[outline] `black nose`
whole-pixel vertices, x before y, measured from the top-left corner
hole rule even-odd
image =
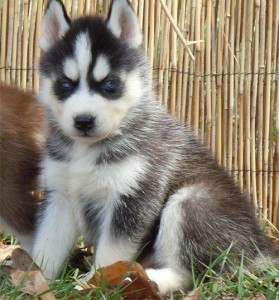
[[[95,125],[95,118],[93,116],[89,115],[80,115],[76,117],[75,116],[74,122],[76,128],[81,131],[86,132],[92,130]]]

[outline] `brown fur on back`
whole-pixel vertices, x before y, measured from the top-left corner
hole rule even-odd
[[[35,225],[35,219],[39,202],[37,198],[31,194],[31,191],[38,188],[37,179],[39,168],[39,164],[43,142],[44,134],[44,116],[39,105],[36,100],[34,94],[30,92],[25,92],[15,87],[5,85],[0,82],[0,217],[8,227],[3,230],[14,230],[20,234],[31,234]],[[41,135],[41,143],[39,140]]]

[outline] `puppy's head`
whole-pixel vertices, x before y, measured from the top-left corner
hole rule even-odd
[[[141,49],[142,36],[136,14],[127,0],[113,0],[107,20],[99,17],[85,17],[71,21],[67,15],[61,0],[50,0],[42,21],[42,32],[40,44],[42,51],[40,62],[41,83],[40,92],[40,98],[64,133],[71,138],[94,143],[111,136],[119,134],[130,109],[138,104],[148,86],[146,60]]]

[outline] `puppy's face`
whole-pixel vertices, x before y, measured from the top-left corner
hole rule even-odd
[[[81,18],[71,22],[67,16],[61,1],[52,0],[49,4],[43,19],[41,43],[42,53],[40,64],[41,79],[40,98],[55,119],[55,123],[59,124],[65,134],[72,138],[94,143],[108,137],[121,133],[121,127],[131,107],[137,105],[145,88],[143,79],[146,75],[142,65],[146,62],[140,48],[142,37],[137,18],[127,0],[113,0],[108,20],[97,17],[91,17]]]

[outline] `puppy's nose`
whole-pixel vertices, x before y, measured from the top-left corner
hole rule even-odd
[[[93,129],[95,125],[95,118],[93,116],[89,115],[80,115],[76,117],[75,116],[74,122],[76,128],[81,131],[85,132],[89,131]]]

